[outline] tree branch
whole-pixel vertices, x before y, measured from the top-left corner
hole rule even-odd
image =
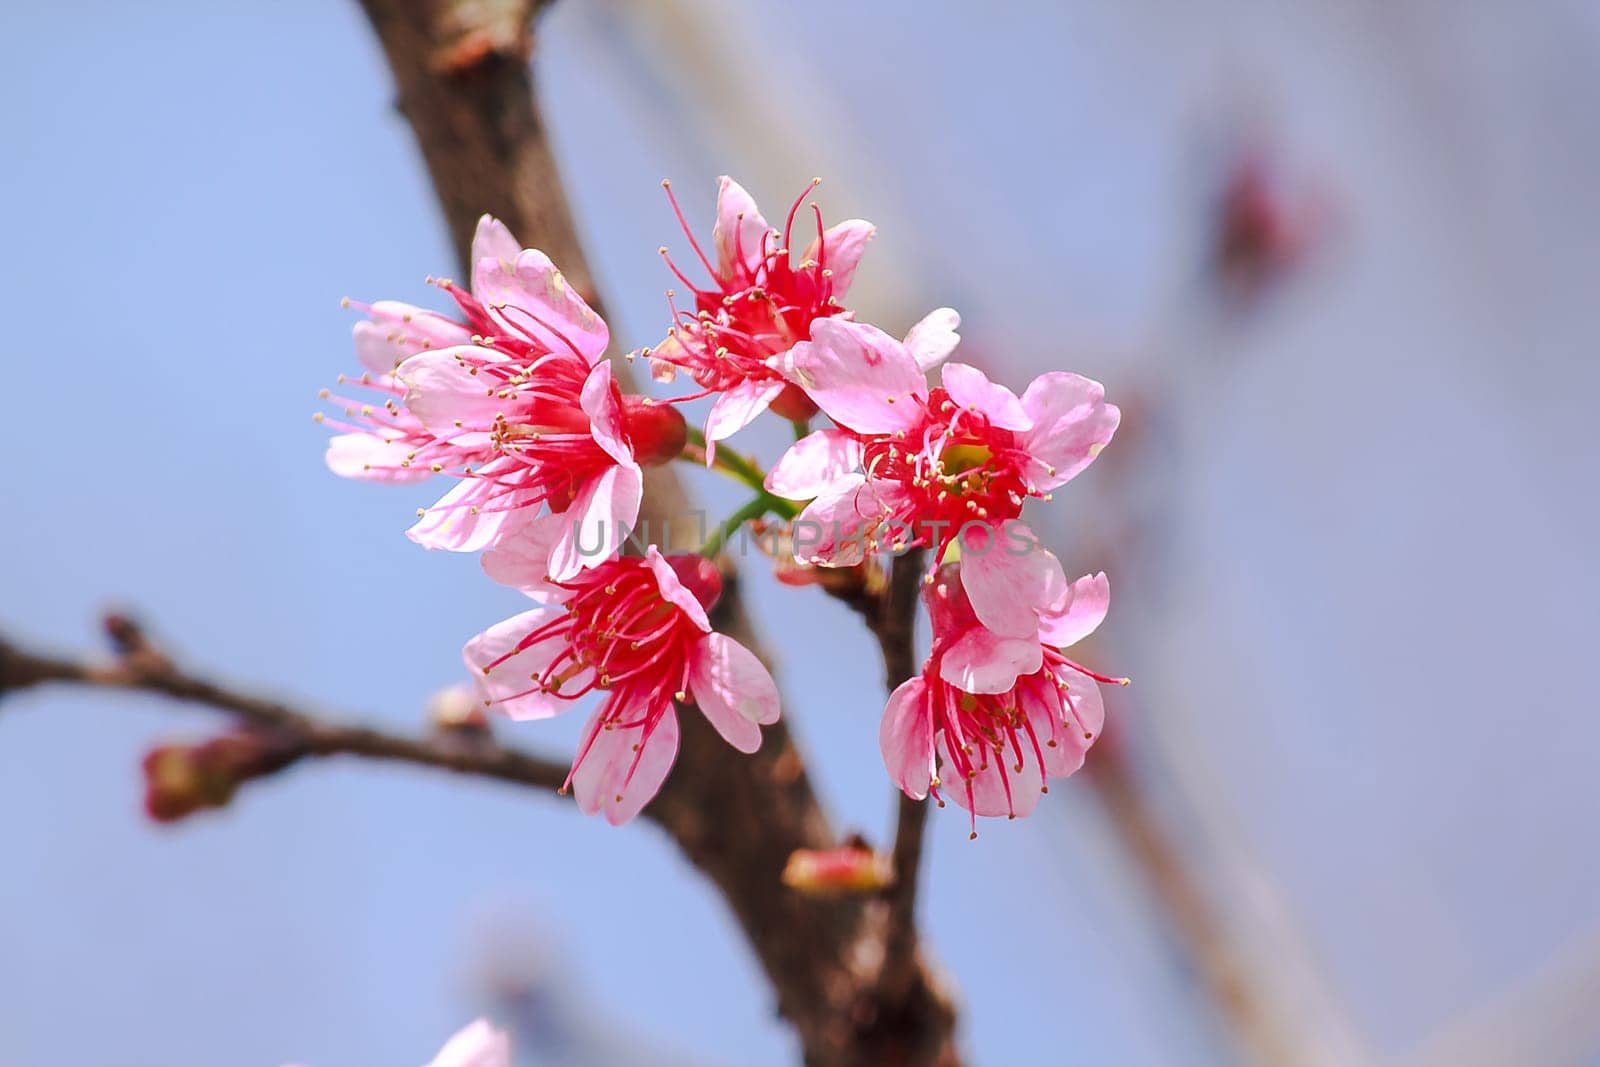
[[[647,812],[723,893],[775,989],[779,1012],[796,1027],[809,1064],[955,1064],[953,1007],[942,987],[925,967],[913,965],[904,990],[892,1001],[877,990],[888,925],[883,900],[818,900],[781,885],[782,870],[795,850],[832,848],[839,843],[808,780],[803,760],[783,723],[766,728],[762,749],[747,758],[731,751],[697,713],[682,714],[678,764]],[[478,215],[495,213],[525,244],[543,249],[599,311],[601,305],[564,194],[537,101],[530,63],[534,35],[530,22],[543,5],[533,0],[361,0],[395,75],[400,109],[412,126],[464,266]],[[651,529],[688,530],[689,499],[670,468],[648,468],[641,519]],[[724,594],[711,615],[713,625],[768,659],[744,609],[735,572],[725,563]]]

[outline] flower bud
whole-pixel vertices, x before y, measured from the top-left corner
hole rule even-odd
[[[632,445],[636,461],[643,466],[661,465],[670,462],[681,454],[687,442],[687,426],[684,418],[674,405],[653,402],[645,397],[626,395],[622,399],[622,417],[625,431]]]
[[[888,887],[893,881],[893,872],[888,858],[860,844],[848,844],[843,847],[824,850],[799,849],[791,853],[781,878],[786,886],[811,896],[835,896],[873,893]]]
[[[301,754],[297,746],[258,731],[241,730],[198,744],[173,744],[157,746],[145,754],[142,765],[146,788],[145,807],[149,817],[158,822],[174,822],[199,811],[225,807],[242,782],[276,772],[292,763]]]

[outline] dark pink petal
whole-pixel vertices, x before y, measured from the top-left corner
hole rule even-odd
[[[587,814],[603,813],[609,824],[620,825],[632,819],[659,790],[676,757],[679,743],[679,728],[675,711],[668,703],[646,739],[646,725],[605,728],[598,713],[591,722],[580,745],[581,760],[573,773],[572,786],[579,808]],[[647,723],[653,716],[650,708],[629,709]]]
[[[880,744],[886,767],[891,778],[907,796],[920,800],[928,795],[934,771],[934,744],[932,730],[932,710],[929,706],[927,683],[919,676],[908,680],[895,689],[888,699],[880,728]]]
[[[780,711],[777,687],[767,669],[756,656],[742,645],[722,633],[707,633],[696,646],[690,664],[689,688],[692,698],[710,723],[729,744],[745,753],[755,752],[761,745],[760,725],[778,721]]]
[[[1040,640],[1045,644],[1060,648],[1071,646],[1094,632],[1106,617],[1109,607],[1109,580],[1102,572],[1093,576],[1083,576],[1073,582],[1064,593],[1040,618]]]
[[[856,439],[840,430],[830,428],[815,431],[794,444],[767,473],[764,484],[768,491],[790,500],[808,500],[820,495],[830,486],[859,467],[861,460],[861,447]]]
[[[720,176],[716,220],[713,230],[713,241],[718,254],[718,272],[724,279],[736,276],[736,268],[752,275],[760,265],[768,249],[763,247],[767,235],[774,232],[750,195],[739,183],[727,176]]]
[[[1002,636],[1037,640],[1040,613],[1060,602],[1068,586],[1059,561],[1040,545],[1031,530],[1018,520],[1008,520],[1000,529],[969,525],[961,531],[961,582],[976,615],[985,627]]]
[[[832,275],[832,295],[839,300],[843,300],[853,280],[853,276],[867,244],[876,232],[874,224],[860,219],[849,219],[828,228],[821,239],[814,239],[802,257],[802,262],[820,262]]]
[[[571,706],[571,702],[536,689],[536,681],[566,648],[566,641],[558,634],[538,642],[500,662],[496,662],[516,648],[524,638],[559,615],[556,610],[540,606],[496,624],[468,641],[463,650],[463,659],[485,703],[511,718],[519,721],[549,718]],[[574,690],[582,688],[593,675],[587,670],[567,683]]]
[[[1120,420],[1119,408],[1104,402],[1104,388],[1097,382],[1069,372],[1050,372],[1035,379],[1024,393],[1022,404],[1033,424],[1022,437],[1022,446],[1039,461],[1030,472],[1030,479],[1037,490],[1046,491],[1065,483],[1088,466],[1112,437]]]
[[[1034,638],[1001,637],[980,625],[968,630],[944,651],[940,665],[940,678],[964,692],[978,694],[996,694],[1006,692],[1014,686],[1018,677],[1032,674],[1040,670],[1043,656],[1040,642]]]
[[[1018,398],[1008,389],[993,382],[981,371],[967,364],[951,363],[944,366],[942,373],[942,382],[951,399],[960,407],[984,414],[993,425],[1012,430],[1027,430],[1032,422]]]
[[[904,340],[904,345],[924,372],[940,365],[953,353],[959,342],[958,328],[960,323],[960,316],[954,309],[946,307],[932,311],[910,329]]]
[[[646,549],[646,563],[654,576],[662,598],[680,608],[701,631],[709,633],[712,628],[703,606],[695,595],[685,587],[675,571],[653,543]]]
[[[911,427],[918,418],[921,406],[917,401],[928,396],[923,372],[901,343],[874,327],[834,317],[813,322],[810,341],[796,344],[790,353],[795,380],[819,407],[839,424],[858,433],[891,433]]]

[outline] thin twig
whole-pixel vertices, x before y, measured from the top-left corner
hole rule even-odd
[[[0,636],[0,694],[47,684],[69,684],[112,690],[159,694],[185,703],[221,711],[284,740],[308,756],[348,755],[413,764],[553,791],[560,788],[568,775],[565,764],[499,745],[487,736],[464,739],[422,739],[388,733],[371,727],[333,722],[278,700],[259,696],[186,672],[152,651],[141,637],[136,647],[124,647],[115,660],[103,663],[57,657],[26,651]]]

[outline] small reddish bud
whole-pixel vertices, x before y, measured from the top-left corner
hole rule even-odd
[[[805,422],[815,416],[819,410],[817,406],[805,392],[797,386],[790,384],[772,401],[770,408],[772,412],[792,422]]]
[[[301,754],[296,746],[257,731],[241,730],[198,744],[168,744],[151,749],[142,760],[146,788],[144,805],[149,816],[157,822],[174,822],[199,811],[225,807],[241,784],[251,779],[268,775],[289,765]]]
[[[703,608],[709,611],[720,598],[723,588],[722,576],[714,562],[698,555],[673,555],[665,558],[667,563],[683,586],[692,593]]]
[[[875,893],[893,883],[893,872],[888,857],[879,854],[860,843],[852,843],[840,848],[824,850],[799,849],[791,853],[782,876],[785,885],[800,892],[814,896],[833,896]]]
[[[673,405],[650,402],[648,398],[628,395],[622,399],[622,417],[625,431],[632,445],[636,461],[643,466],[660,465],[670,462],[681,455],[687,442],[687,425],[681,413]]]

